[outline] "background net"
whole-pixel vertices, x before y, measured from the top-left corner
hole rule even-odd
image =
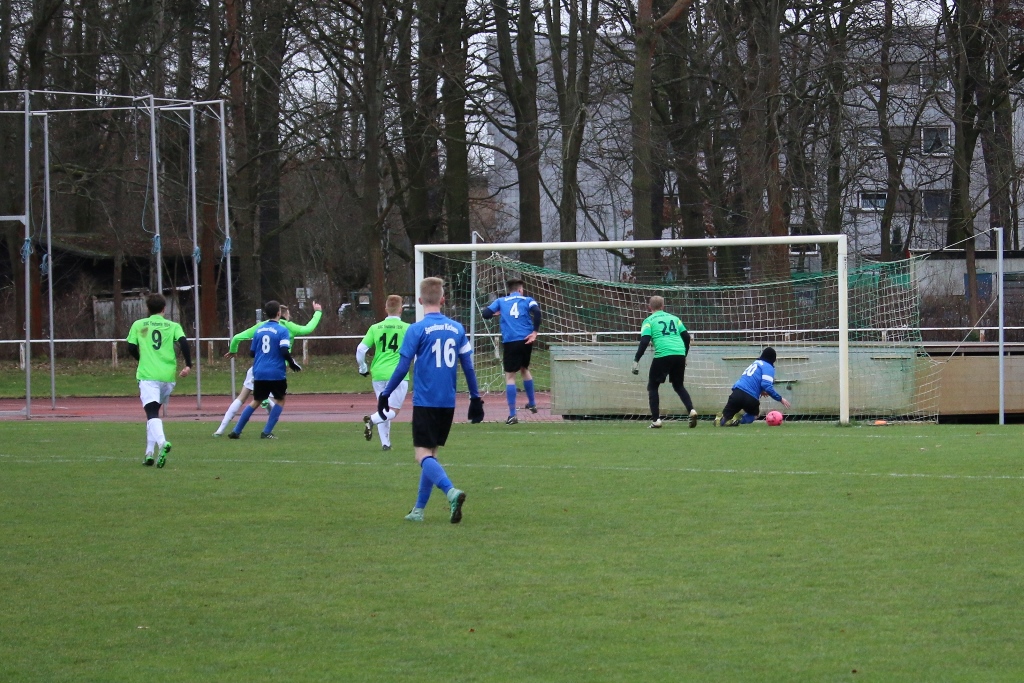
[[[697,410],[706,420],[721,412],[733,384],[766,345],[777,348],[776,387],[793,405],[786,419],[836,419],[839,413],[838,280],[836,273],[800,274],[786,281],[727,286],[707,285],[646,285],[602,281],[529,265],[496,253],[478,260],[475,299],[468,254],[431,255],[427,273],[444,277],[448,283],[447,313],[475,331],[476,367],[482,390],[503,395],[505,381],[500,361],[500,332],[497,319],[483,320],[479,312],[504,291],[507,278],[518,277],[525,281],[525,292],[539,302],[545,318],[531,365],[538,391],[550,390],[551,413],[569,418],[606,417],[645,419],[649,417],[646,383],[653,352],[647,350],[636,377],[630,371],[649,297],[656,294],[665,297],[665,310],[679,317],[694,336],[686,367],[686,384]],[[937,420],[938,371],[922,347],[914,259],[891,263],[869,263],[849,272],[850,419],[900,421]],[[683,418],[685,410],[667,382],[661,389],[662,416]],[[766,397],[761,400],[763,414],[782,405]]]

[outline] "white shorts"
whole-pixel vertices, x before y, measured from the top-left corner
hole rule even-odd
[[[175,382],[163,382],[152,380],[139,380],[140,397],[143,406],[156,402],[162,404],[166,404],[175,386]]]
[[[389,398],[388,403],[389,407],[396,409],[401,409],[408,392],[408,380],[403,380],[395,389]],[[381,392],[387,385],[389,381],[373,381],[372,383],[375,395],[379,396]]]
[[[250,392],[254,390],[253,367],[249,367],[247,371],[245,379],[243,383],[243,388],[248,389]]]

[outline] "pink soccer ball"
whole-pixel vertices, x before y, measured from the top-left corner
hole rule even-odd
[[[782,424],[784,418],[782,413],[778,411],[774,410],[767,413],[765,420],[768,426],[778,426]]]

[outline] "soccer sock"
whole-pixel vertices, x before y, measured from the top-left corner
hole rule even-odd
[[[524,380],[523,383],[524,389],[526,393],[529,405],[535,405],[534,383],[532,379],[528,380]]]
[[[151,437],[158,447],[161,447],[166,441],[161,418],[153,418],[148,421],[148,425],[151,429]]]
[[[147,438],[146,454],[150,455],[154,453],[156,441],[154,437],[153,438],[152,420],[147,420],[146,430]]]
[[[242,403],[237,398],[234,399],[226,412],[218,429],[219,432],[223,432],[232,419],[242,407]]]
[[[515,384],[506,384],[506,395],[510,416],[516,416],[516,397],[517,389]]]
[[[681,385],[676,391],[683,403],[686,408],[687,412],[693,409],[693,406],[691,398],[687,390]]]
[[[373,424],[379,425],[385,422],[380,416],[379,412],[373,412],[370,417]],[[397,413],[392,409],[389,408],[385,413],[388,421],[395,418]]]
[[[390,437],[390,429],[391,423],[388,421],[377,424],[377,428],[382,446],[391,446]]]
[[[429,500],[433,488],[433,484],[427,475],[425,469],[421,474],[417,499],[415,507],[421,509],[425,508]]]
[[[660,400],[659,393],[657,389],[648,390],[650,408],[653,422],[660,419]]]
[[[274,405],[270,412],[269,417],[263,432],[265,434],[270,434],[277,423],[284,408],[278,404],[274,404]]]
[[[421,462],[422,473],[431,483],[439,488],[446,494],[452,488],[452,484],[448,478],[444,469],[434,457],[428,457]]]
[[[238,421],[235,426],[233,432],[240,434],[255,410],[248,404],[242,411]]]

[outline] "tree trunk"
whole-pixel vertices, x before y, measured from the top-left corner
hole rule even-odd
[[[379,213],[379,206],[381,194],[380,177],[383,94],[384,86],[382,56],[383,31],[381,9],[376,2],[365,2],[363,8],[365,54],[362,69],[363,75],[364,99],[366,106],[364,123],[366,134],[365,164],[362,171],[363,189],[361,202],[363,227],[367,237],[370,265],[370,287],[372,294],[372,307],[376,320],[385,316],[386,287],[382,246],[382,226]]]
[[[654,185],[654,177],[652,145],[652,62],[655,42],[652,0],[639,0],[636,18],[634,67],[630,114],[632,133],[632,208],[633,236],[635,240],[660,239],[661,233],[654,234],[651,198]],[[635,254],[635,275],[637,282],[647,283],[658,279],[659,249],[636,249]]]
[[[406,11],[399,37],[399,60],[394,72],[397,84],[396,93],[399,103],[404,146],[406,180],[404,221],[407,234],[413,245],[436,242],[442,224],[440,188],[440,162],[438,150],[439,126],[438,91],[438,73],[440,48],[438,0],[416,3],[412,0],[404,2]],[[417,58],[413,60],[413,49],[418,46]]]
[[[466,108],[466,87],[468,54],[466,0],[446,0],[441,17],[443,74],[441,95],[444,120],[444,138],[446,165],[443,183],[449,243],[471,243],[471,231],[469,210],[470,194],[469,146],[467,141]]]
[[[559,209],[559,240],[565,242],[577,241],[577,223],[579,186],[578,171],[587,119],[587,108],[590,103],[590,80],[595,42],[600,16],[597,0],[592,0],[588,9],[586,0],[570,2],[568,21],[568,32],[563,42],[562,27],[563,19],[560,5],[552,6],[551,0],[544,0],[544,9],[549,36],[549,49],[559,110],[561,145],[561,180]],[[578,273],[578,250],[565,250],[560,252],[561,270],[567,273]]]
[[[227,328],[219,322],[223,319],[218,314],[218,287],[216,269],[217,256],[218,214],[216,202],[220,185],[219,166],[219,138],[220,128],[214,118],[200,118],[202,143],[199,147],[201,158],[199,179],[209,194],[199,194],[199,200],[202,204],[200,243],[202,258],[200,265],[200,323],[198,327],[201,336],[216,336]],[[210,35],[208,82],[205,98],[210,101],[218,98],[223,70],[221,51],[222,34],[217,2],[210,2],[208,16]],[[228,282],[226,287],[231,287],[232,283]]]
[[[257,169],[256,214],[260,237],[258,254],[262,279],[261,288],[265,297],[286,300],[287,291],[283,280],[281,238],[279,231],[281,220],[281,147],[280,142],[282,70],[285,51],[285,26],[286,4],[277,0],[257,0],[253,5],[254,30],[253,35],[253,53],[255,64],[253,106],[256,139],[255,148]]]
[[[259,228],[254,219],[253,206],[254,168],[251,160],[246,108],[247,99],[241,45],[240,0],[225,0],[225,13],[227,52],[227,62],[230,98],[229,116],[235,174],[231,190],[234,200],[232,214],[234,222],[233,231],[237,245],[238,263],[238,302],[245,313],[243,320],[251,320],[250,313],[261,306],[262,297],[261,286],[262,280],[259,253]]]
[[[538,78],[535,44],[534,17],[532,0],[521,0],[516,25],[518,30],[516,48],[513,53],[510,30],[511,18],[507,0],[491,0],[495,14],[499,67],[507,96],[514,112],[516,156],[514,162],[518,178],[520,242],[543,242],[540,205],[541,197],[540,153],[537,98]],[[531,251],[520,254],[523,261],[539,266],[543,265],[543,252]]]

